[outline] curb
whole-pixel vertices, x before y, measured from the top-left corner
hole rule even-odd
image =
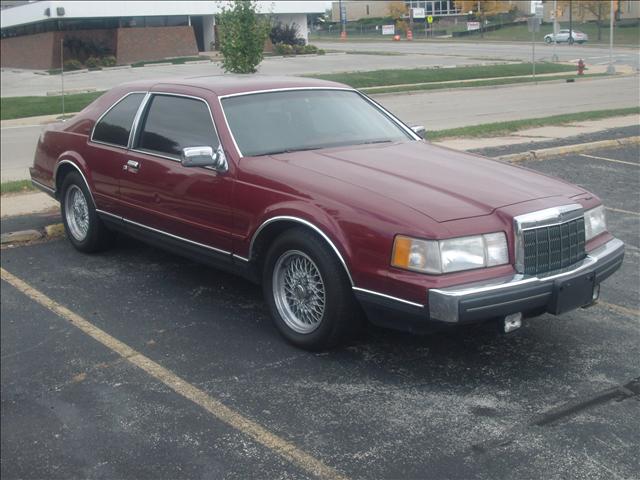
[[[3,233],[0,237],[0,245],[5,246],[9,246],[16,243],[24,243],[31,242],[43,239],[50,239],[59,237],[64,234],[64,228],[63,224],[60,223],[48,225],[41,230],[36,230],[32,229],[13,232]]]
[[[618,139],[599,141],[542,149],[495,157],[494,158],[501,161],[512,163],[527,161],[545,160],[560,155],[584,152],[598,149],[640,144],[640,136],[635,136]]]

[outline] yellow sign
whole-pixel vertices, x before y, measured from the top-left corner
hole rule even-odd
[[[430,24],[434,23],[433,22],[433,16],[428,16],[427,18],[427,22]]]

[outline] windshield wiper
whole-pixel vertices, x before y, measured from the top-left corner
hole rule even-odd
[[[325,148],[323,147],[304,147],[306,148],[301,148],[289,149],[279,150],[262,153],[259,156],[274,155],[286,153],[292,153],[302,151],[319,150],[317,149]]]

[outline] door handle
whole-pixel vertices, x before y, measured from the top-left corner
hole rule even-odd
[[[123,166],[123,170],[127,171],[128,170],[130,169],[135,171],[138,170],[140,165],[138,161],[132,160],[128,160],[126,164],[124,165]]]

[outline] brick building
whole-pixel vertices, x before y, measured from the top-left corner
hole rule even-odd
[[[195,55],[202,51],[214,50],[216,41],[215,18],[221,9],[221,2],[209,1],[56,1],[42,0],[29,2],[1,2],[3,8],[0,17],[0,62],[2,67],[41,69],[56,68],[60,66],[60,50],[64,41],[65,57],[69,58],[73,53],[69,47],[72,43],[96,46],[101,50],[116,57],[117,64],[127,64],[138,61],[149,61],[172,57]],[[298,25],[300,37],[308,38],[307,15],[325,11],[325,1],[264,1],[259,3],[260,12],[273,18],[274,22]]]

